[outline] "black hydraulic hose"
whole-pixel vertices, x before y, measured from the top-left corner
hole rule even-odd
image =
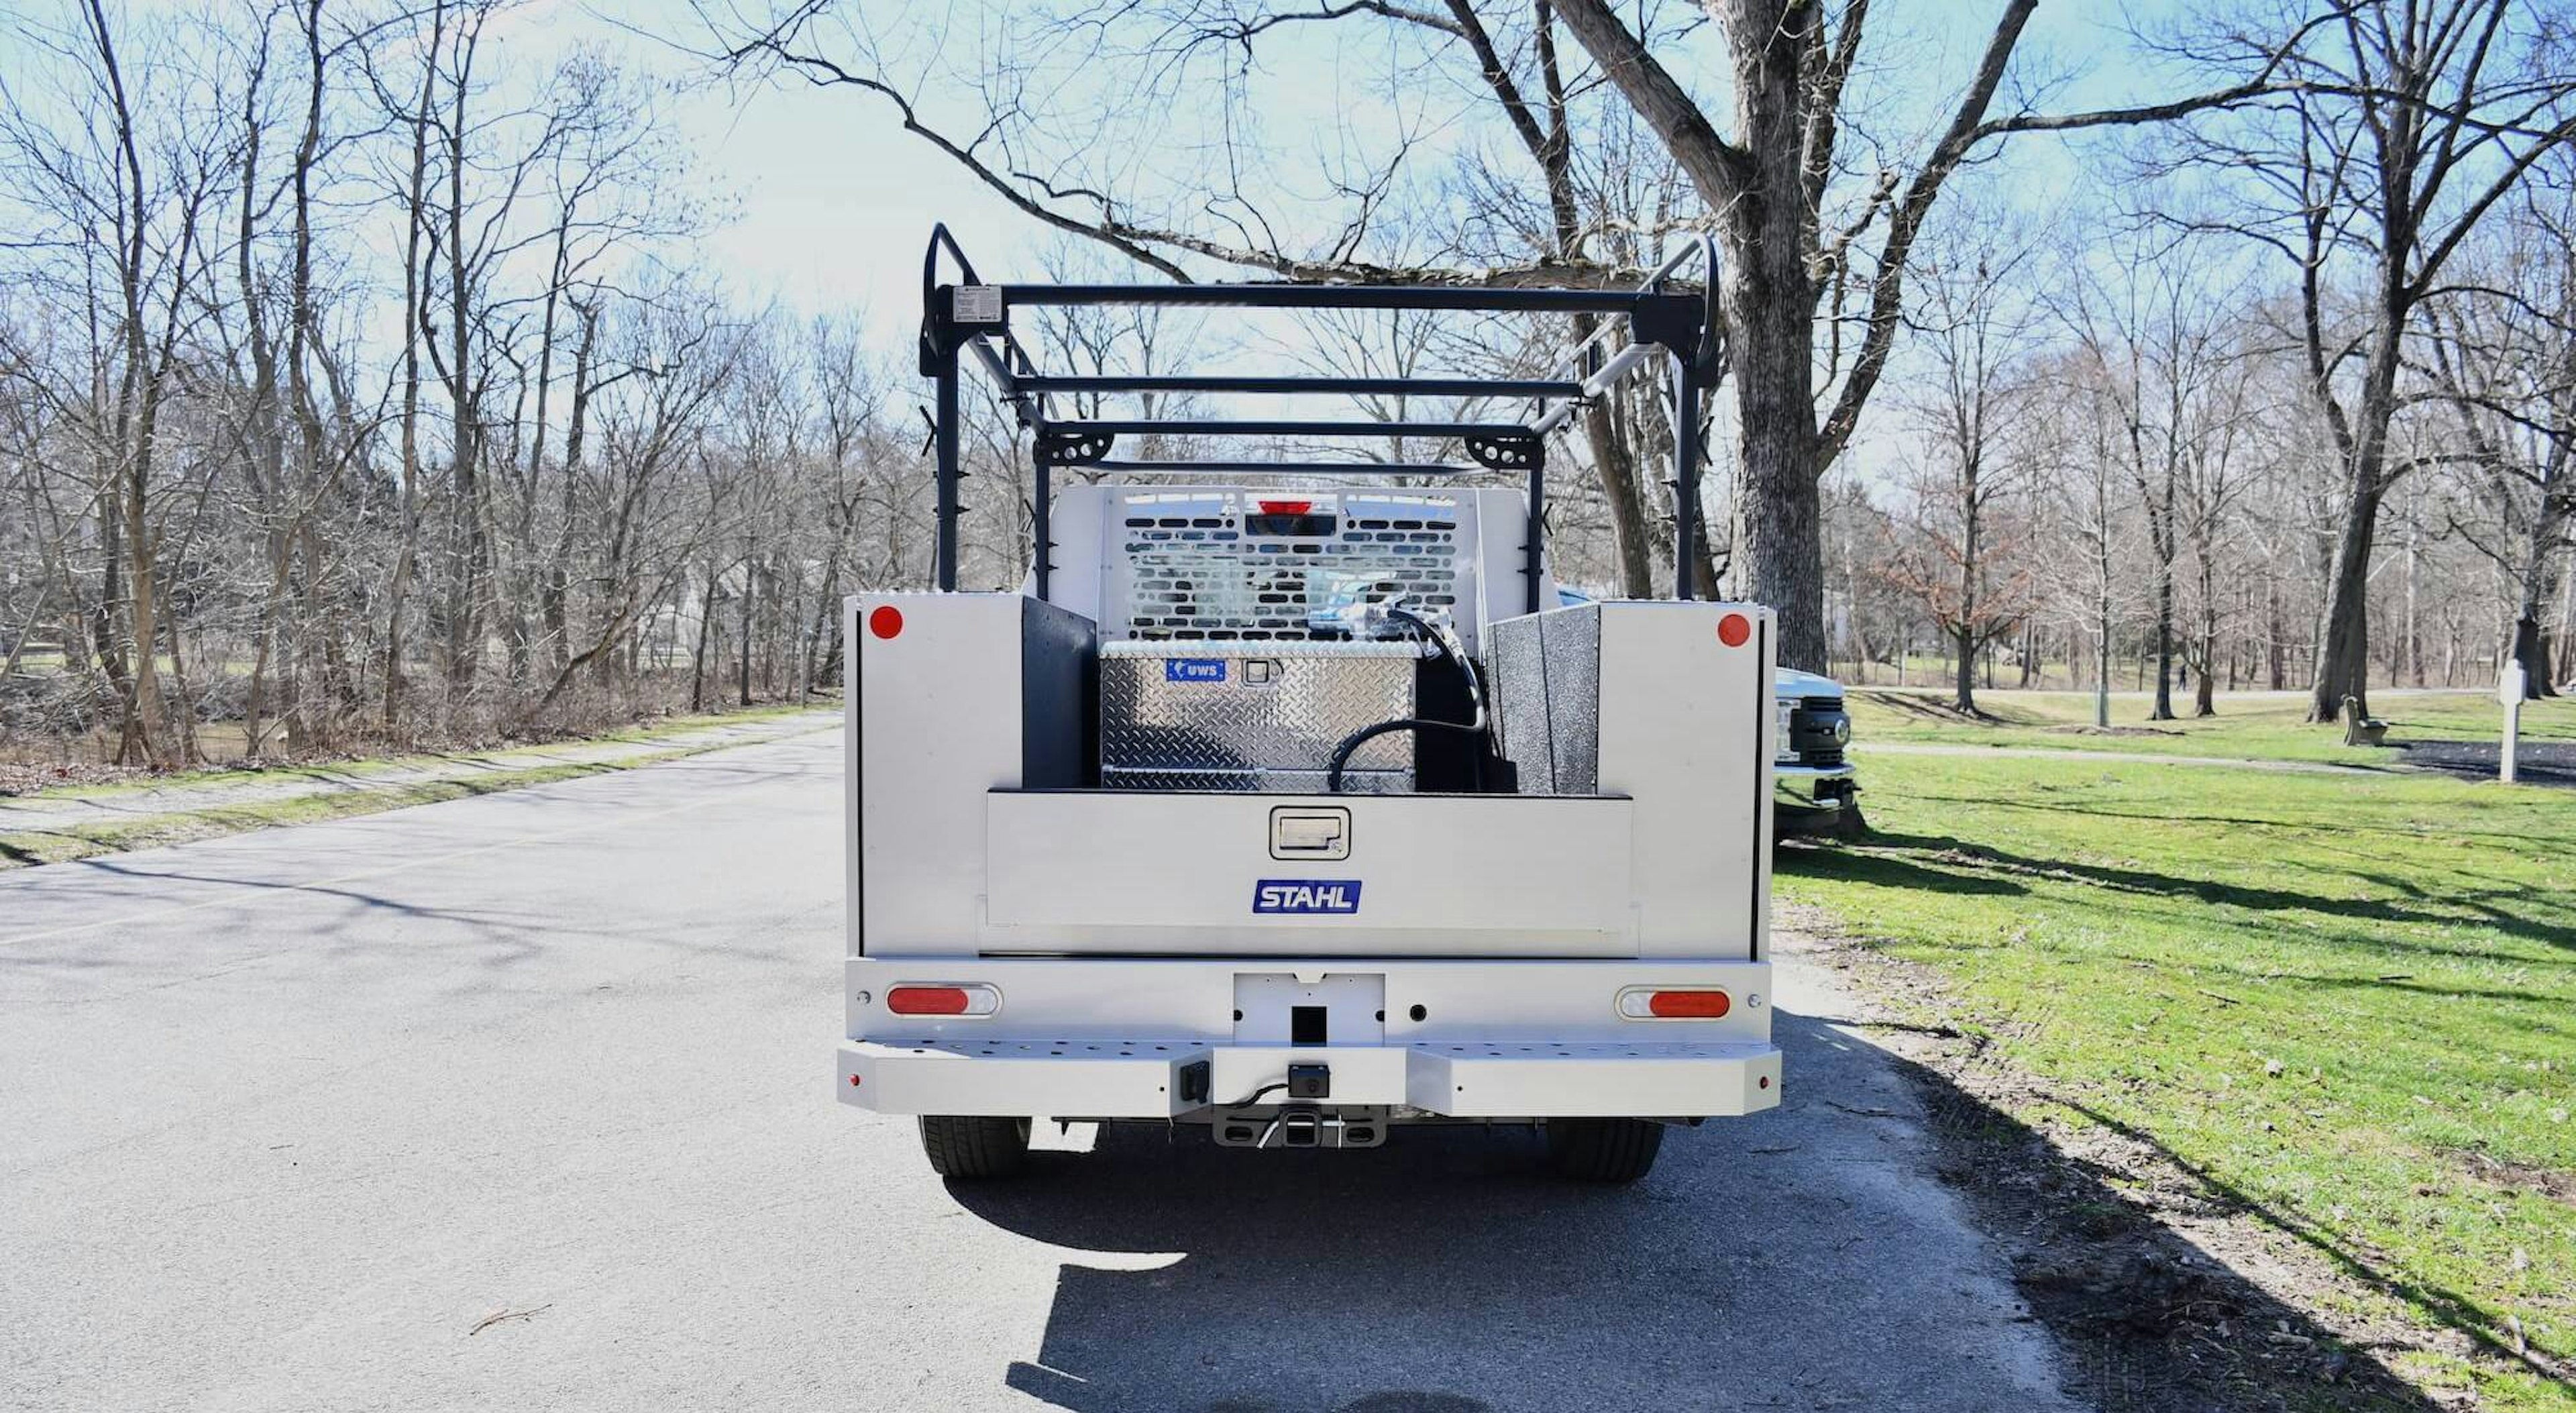
[[[1489,725],[1482,688],[1474,666],[1464,654],[1463,645],[1445,623],[1436,624],[1393,604],[1385,606],[1388,616],[1408,625],[1432,643],[1439,655],[1449,658],[1463,675],[1474,710],[1474,721],[1461,723],[1418,718],[1404,718],[1377,723],[1351,734],[1339,743],[1329,763],[1326,793],[1341,794],[1348,762],[1357,749],[1376,737],[1398,731],[1447,730],[1475,733],[1481,739]],[[1480,749],[1476,767],[1477,784],[1482,787],[1483,763]]]
[[[1379,736],[1399,731],[1414,731],[1436,729],[1482,734],[1484,727],[1481,723],[1466,723],[1409,718],[1379,722],[1351,734],[1338,745],[1331,761],[1327,779],[1327,793],[1342,793],[1344,776],[1349,760],[1359,747]]]

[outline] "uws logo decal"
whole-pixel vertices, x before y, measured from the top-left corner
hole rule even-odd
[[[1354,914],[1358,911],[1362,884],[1361,880],[1261,880],[1256,883],[1252,909],[1255,914]]]

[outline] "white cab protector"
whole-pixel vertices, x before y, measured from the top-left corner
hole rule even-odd
[[[1104,642],[1142,636],[1247,633],[1258,640],[1280,634],[1260,618],[1291,619],[1297,637],[1306,611],[1323,607],[1321,583],[1343,575],[1448,613],[1471,651],[1479,650],[1482,625],[1556,602],[1557,591],[1544,566],[1535,598],[1527,581],[1527,502],[1515,491],[1491,488],[1417,489],[1375,487],[1334,490],[1112,484],[1065,486],[1053,503],[1053,535],[1059,547],[1051,576],[1049,601],[1095,621]],[[1246,549],[1246,524],[1266,504],[1297,504],[1332,517],[1329,536],[1285,536],[1274,548]]]

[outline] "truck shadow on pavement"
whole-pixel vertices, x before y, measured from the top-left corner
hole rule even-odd
[[[2045,1142],[2003,1113],[1825,1022],[1781,1013],[1775,1024],[1793,1078],[1782,1110],[1669,1133],[1657,1171],[1634,1188],[1588,1188],[1553,1178],[1530,1131],[1460,1127],[1400,1129],[1382,1150],[1256,1153],[1216,1148],[1196,1129],[1108,1126],[1091,1154],[1039,1153],[1021,1181],[950,1188],[968,1211],[1007,1230],[1079,1253],[1062,1270],[1038,1358],[1010,1365],[1009,1387],[1067,1409],[1468,1413],[1516,1409],[2230,1410],[2287,1407],[2287,1400],[2431,1413],[2435,1406],[2244,1277],[2142,1218],[2110,1232],[2098,1214],[2130,1208],[2078,1162],[2051,1163],[2047,1208],[2077,1213],[2105,1234],[2096,1251],[2073,1247],[2035,1204],[1962,1198],[1934,1174],[1961,1162],[1952,1134]]]

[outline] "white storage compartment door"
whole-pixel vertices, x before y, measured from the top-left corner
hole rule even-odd
[[[995,792],[989,795],[985,951],[1042,954],[1098,952],[1291,956],[1634,956],[1638,950],[1631,893],[1632,802],[1610,797],[1304,795],[1101,791]],[[1334,811],[1348,811],[1347,836],[1337,851],[1331,842]]]

